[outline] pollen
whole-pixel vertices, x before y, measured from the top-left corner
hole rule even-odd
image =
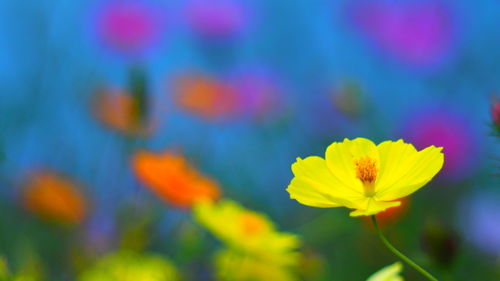
[[[378,171],[377,166],[375,160],[369,157],[362,157],[355,161],[356,171],[356,177],[363,183],[365,194],[368,196],[373,196],[374,192],[374,184],[376,180]]]

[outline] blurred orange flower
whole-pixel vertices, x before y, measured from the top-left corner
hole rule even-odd
[[[94,115],[106,126],[119,132],[128,135],[141,135],[146,136],[152,133],[153,129],[152,124],[145,118],[144,113],[140,111],[140,106],[134,97],[126,92],[125,90],[103,89],[98,91],[93,104]]]
[[[163,199],[174,206],[182,208],[191,207],[196,201],[209,199],[212,200],[218,199],[220,195],[220,191],[217,182],[203,175],[190,165],[184,157],[180,155],[166,151],[160,154],[156,154],[148,151],[139,151],[134,156],[132,160],[132,165],[137,178],[147,187]]]
[[[238,106],[238,98],[236,92],[230,85],[202,75],[192,75],[179,77],[177,81],[175,81],[174,98],[175,103],[181,108],[191,113],[207,119],[220,119],[227,118],[235,114]]]
[[[65,224],[71,225],[81,223],[85,217],[87,212],[87,204],[84,195],[80,191],[76,184],[52,172],[35,172],[28,177],[25,189],[22,195],[23,205],[29,210],[35,214],[45,219]]]

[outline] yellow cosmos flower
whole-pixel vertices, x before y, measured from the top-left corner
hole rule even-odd
[[[195,205],[194,209],[194,213],[196,220],[210,231],[218,238],[231,248],[247,255],[274,265],[292,265],[297,264],[299,256],[295,250],[298,246],[299,242],[298,238],[292,234],[278,232],[272,222],[266,217],[258,213],[245,209],[235,202],[227,200],[223,200],[217,203],[205,202]]]
[[[393,264],[385,267],[375,273],[368,278],[367,281],[404,281],[404,279],[399,275],[401,272],[403,267],[401,263],[397,262]]]
[[[215,258],[215,273],[218,281],[266,281],[270,280],[277,281],[294,281],[298,278],[290,271],[288,267],[270,264],[269,263],[241,253],[233,250],[223,250],[218,252]]]
[[[305,205],[316,207],[346,207],[355,210],[349,214],[355,216],[368,216],[401,205],[399,199],[411,194],[425,185],[439,172],[443,165],[444,158],[441,147],[430,146],[418,152],[412,144],[405,143],[401,140],[395,141],[386,141],[376,145],[370,140],[363,138],[357,138],[353,140],[346,139],[342,142],[334,142],[326,150],[325,158],[311,156],[304,159],[297,158],[297,160],[292,166],[294,177],[287,189],[291,198]]]

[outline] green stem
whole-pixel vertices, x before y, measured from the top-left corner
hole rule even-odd
[[[403,254],[392,245],[385,237],[378,225],[375,215],[371,216],[373,224],[377,232],[379,237],[387,248],[398,257],[416,270],[418,271],[428,279],[432,281],[438,281],[438,279],[437,279],[428,272],[421,267],[412,260]]]

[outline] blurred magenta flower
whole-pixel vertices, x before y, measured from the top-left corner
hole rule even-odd
[[[491,118],[493,123],[494,129],[498,132],[496,133],[500,133],[500,100],[497,98],[495,98],[492,103],[491,110]]]
[[[101,43],[110,48],[123,54],[132,55],[142,55],[146,51],[154,46],[160,40],[165,27],[165,19],[161,8],[156,6],[149,2],[129,0],[111,0],[103,3],[97,10],[95,14],[95,21],[94,25],[95,31]]]
[[[461,224],[466,239],[484,253],[492,255],[496,257],[500,256],[500,196],[497,194],[485,192],[470,196],[462,203],[459,217],[462,219]]]
[[[402,2],[394,1],[353,1],[348,7],[348,15],[351,23],[379,48],[405,63],[415,66],[427,66],[439,62],[449,51],[454,41],[455,31],[455,24],[451,8],[443,2],[425,0],[423,1],[406,1]]]
[[[243,1],[223,0],[192,0],[187,3],[186,10],[186,19],[191,29],[199,36],[209,38],[224,38],[236,36],[242,33],[249,24],[251,19],[249,7],[245,5]]]
[[[445,158],[443,171],[439,177],[451,181],[455,181],[462,180],[471,175],[479,159],[478,152],[478,141],[476,129],[472,126],[471,122],[466,115],[460,112],[444,108],[430,108],[412,115],[403,125],[403,137],[408,141],[414,144],[417,149],[421,149],[430,145],[442,147]]]
[[[494,103],[491,110],[492,118],[493,122],[497,125],[499,125],[500,123],[500,102],[498,101]]]
[[[280,96],[282,88],[279,86],[274,76],[265,71],[244,71],[246,72],[241,72],[230,78],[230,81],[237,95],[239,111],[241,115],[253,118],[263,118],[267,115],[272,114],[273,110],[277,110],[282,100]]]

